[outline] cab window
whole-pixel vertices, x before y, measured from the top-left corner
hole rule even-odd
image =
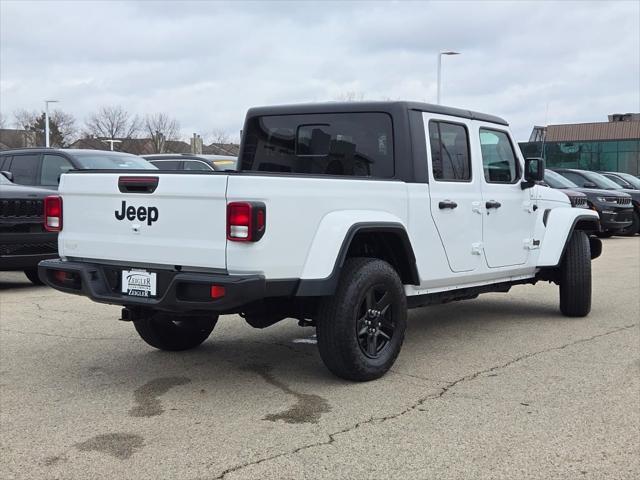
[[[13,174],[14,179],[14,183],[26,185],[38,185],[38,174],[40,163],[41,154],[25,154],[23,155],[14,155],[10,166],[8,170]]]
[[[502,131],[480,128],[480,140],[483,163],[483,167],[485,180],[489,183],[505,183],[509,184],[514,183],[518,180],[520,176],[518,160],[508,135]]]
[[[465,126],[446,122],[436,121],[429,121],[429,134],[431,153],[433,177],[437,180],[444,181],[471,181],[471,167],[468,134]]]

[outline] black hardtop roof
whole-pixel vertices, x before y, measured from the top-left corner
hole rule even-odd
[[[501,117],[467,110],[450,107],[419,102],[405,101],[360,101],[358,102],[331,102],[265,106],[250,108],[247,113],[247,117],[272,115],[329,113],[358,112],[373,112],[400,113],[398,111],[415,110],[493,123],[508,126],[508,122]]]

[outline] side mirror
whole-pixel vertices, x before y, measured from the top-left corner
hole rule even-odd
[[[521,185],[523,189],[530,188],[534,186],[536,182],[542,181],[544,180],[545,166],[545,160],[542,158],[526,158],[525,163],[524,180]]]
[[[1,171],[0,173],[6,177],[9,181],[13,182],[14,177],[12,172],[8,171]]]
[[[584,188],[598,188],[598,186],[594,183],[590,181],[585,181],[582,186]]]

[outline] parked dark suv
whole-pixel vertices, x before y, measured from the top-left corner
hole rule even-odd
[[[22,185],[40,186],[50,189],[57,189],[61,174],[73,169],[157,169],[140,157],[126,153],[96,150],[39,148],[29,148],[25,149],[7,150],[0,152],[0,171],[9,171],[13,176],[13,182]]]
[[[9,180],[5,174],[0,174],[0,271],[22,270],[30,281],[36,284],[41,284],[37,272],[37,264],[42,260],[58,257],[57,240],[57,233],[46,231],[44,227],[44,198],[51,194],[51,190],[40,188],[28,187],[15,184]]]
[[[625,189],[640,190],[640,179],[628,173],[620,172],[598,172],[613,181]]]
[[[596,172],[573,169],[558,168],[554,170],[581,188],[582,192],[586,193],[585,189],[601,189],[600,195],[595,198],[600,201],[600,209],[601,222],[607,221],[611,228],[601,236],[609,236],[615,234],[634,235],[640,231],[640,191],[625,189],[613,181]]]

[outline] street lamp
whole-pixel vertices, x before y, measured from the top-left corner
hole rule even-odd
[[[49,148],[50,146],[50,141],[49,114],[49,104],[52,103],[57,103],[60,101],[56,100],[45,100],[45,139],[46,147]]]
[[[459,55],[461,52],[449,51],[440,51],[438,55],[437,70],[437,104],[440,104],[441,96],[441,71],[442,55]]]
[[[122,140],[110,139],[103,139],[100,141],[111,144],[110,145],[110,150],[113,151],[114,149],[114,143],[122,143]]]

